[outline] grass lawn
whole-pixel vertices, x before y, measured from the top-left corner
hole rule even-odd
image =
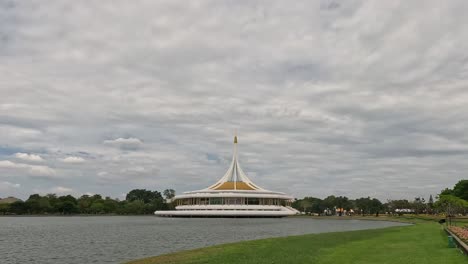
[[[165,255],[129,262],[133,264],[180,264],[211,263],[216,264],[241,263],[245,264],[272,263],[286,263],[343,264],[350,263],[357,264],[372,263],[411,264],[415,263],[428,264],[449,264],[468,263],[468,258],[463,255],[456,249],[447,247],[447,236],[437,223],[430,221],[417,221],[416,225],[401,227],[394,227],[382,229],[318,234],[249,241],[215,246]]]

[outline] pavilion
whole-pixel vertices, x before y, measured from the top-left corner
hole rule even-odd
[[[298,214],[297,210],[291,207],[294,198],[285,194],[285,193],[266,190],[253,183],[242,170],[238,162],[237,147],[237,135],[234,138],[234,151],[232,161],[229,168],[223,177],[216,183],[204,189],[195,191],[186,192],[173,198],[177,210],[165,211],[156,211],[155,215],[159,216],[176,217],[283,217]]]

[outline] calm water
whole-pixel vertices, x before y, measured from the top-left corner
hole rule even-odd
[[[333,220],[316,220],[304,218],[262,219],[236,219],[232,218],[218,219],[213,218],[203,219],[142,217],[136,216],[116,216],[106,217],[0,217],[0,263],[120,263],[125,261],[177,251],[236,241],[313,233],[378,228],[401,225],[401,224],[388,222],[351,220],[347,221]]]

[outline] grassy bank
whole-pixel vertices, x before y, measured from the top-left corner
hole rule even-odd
[[[449,264],[468,263],[468,258],[463,255],[456,249],[447,247],[447,237],[438,223],[416,220],[417,224],[410,226],[370,230],[319,234],[267,239],[221,245],[160,256],[129,262],[133,264],[156,264],[163,263],[167,264],[224,263],[313,263],[317,264],[352,263],[362,264],[367,263],[429,264]]]

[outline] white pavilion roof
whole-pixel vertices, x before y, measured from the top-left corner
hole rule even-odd
[[[238,159],[237,136],[234,136],[234,149],[233,154],[232,161],[227,171],[223,177],[218,181],[212,185],[204,189],[195,191],[186,192],[183,194],[208,193],[214,194],[219,193],[240,193],[249,194],[247,193],[268,194],[285,195],[284,193],[278,192],[273,192],[262,188],[252,182],[247,176],[242,169],[239,163]]]

